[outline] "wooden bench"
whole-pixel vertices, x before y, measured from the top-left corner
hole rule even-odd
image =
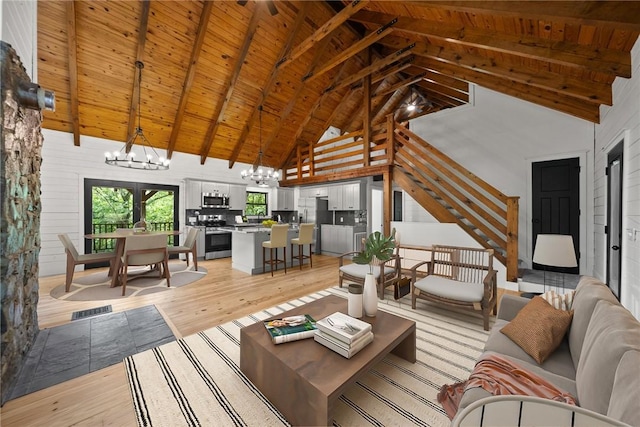
[[[419,298],[433,302],[458,307],[469,308],[481,311],[484,319],[484,329],[489,331],[489,317],[492,311],[495,316],[497,309],[497,272],[493,268],[493,249],[488,249],[435,245],[430,248],[424,248],[432,253],[429,260],[416,263],[410,268],[411,276],[411,288],[412,308],[416,309],[416,299]],[[426,264],[426,273],[423,271]]]

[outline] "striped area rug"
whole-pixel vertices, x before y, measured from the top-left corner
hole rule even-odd
[[[345,289],[330,288],[227,323],[162,346],[128,357],[124,361],[139,426],[268,426],[289,425],[285,419],[239,370],[240,328],[330,294],[346,297]],[[415,310],[410,309],[410,299],[406,297],[398,302],[391,297],[379,302],[379,309],[414,320],[417,327],[417,361],[414,365],[393,355],[388,356],[340,397],[334,415],[334,426],[384,425],[391,426],[448,426],[449,420],[435,398],[442,385],[467,379],[484,346],[488,333],[483,330],[481,317],[471,312],[457,312],[424,303]]]

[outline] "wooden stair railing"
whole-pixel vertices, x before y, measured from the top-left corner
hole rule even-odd
[[[402,125],[394,121],[391,114],[386,122],[371,127],[369,150],[364,150],[363,131],[349,133],[309,146],[299,146],[283,166],[284,175],[280,185],[286,186],[311,184],[349,179],[380,174],[391,169],[394,182],[413,197],[417,202],[441,222],[456,223],[483,247],[494,249],[494,256],[507,267],[507,280],[516,282],[518,274],[518,197],[508,197],[476,176]]]
[[[408,193],[440,222],[456,223],[475,240],[484,247],[494,249],[495,257],[507,267],[507,280],[516,282],[518,271],[518,197],[508,197],[469,171],[402,125],[395,124],[392,144],[395,148],[393,177],[395,182]]]

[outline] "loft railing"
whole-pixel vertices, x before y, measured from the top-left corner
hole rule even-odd
[[[394,183],[400,186],[437,219],[441,222],[456,223],[484,247],[494,249],[496,258],[506,265],[508,281],[516,281],[518,273],[518,197],[508,197],[472,173],[402,125],[394,121],[391,114],[386,123],[372,126],[368,145],[363,142],[363,131],[352,132],[313,145],[299,148],[295,156],[284,168],[283,185],[300,185],[374,175],[391,168]]]

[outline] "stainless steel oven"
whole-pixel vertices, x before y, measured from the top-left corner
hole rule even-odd
[[[226,230],[222,230],[216,227],[207,227],[205,230],[205,258],[207,260],[220,258],[231,257],[231,240],[232,235],[231,231]]]
[[[202,205],[201,203],[202,208],[218,208],[229,209],[229,197],[227,194],[217,193],[202,193]]]

